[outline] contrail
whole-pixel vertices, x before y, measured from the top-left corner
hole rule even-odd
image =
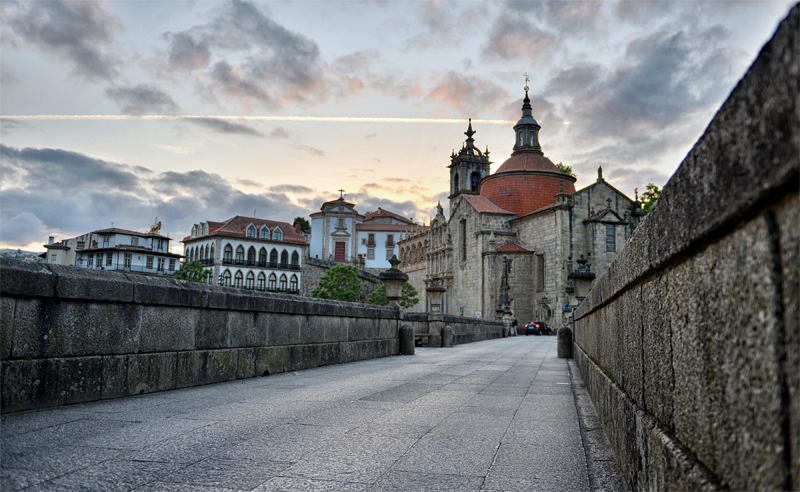
[[[0,118],[5,119],[30,120],[96,120],[103,121],[126,120],[176,120],[209,119],[254,121],[302,121],[325,122],[360,122],[383,123],[437,123],[441,124],[466,123],[467,119],[404,118],[366,117],[328,117],[306,116],[211,116],[189,115],[63,115],[5,115]],[[472,123],[507,125],[515,121],[505,120],[474,119]]]

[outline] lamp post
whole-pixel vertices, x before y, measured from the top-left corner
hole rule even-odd
[[[224,285],[224,278],[223,274],[220,274],[218,278],[219,287]]]
[[[389,301],[389,304],[397,307],[402,311],[402,307],[398,304],[402,296],[402,288],[406,281],[408,281],[408,275],[399,270],[398,265],[401,263],[395,254],[389,261],[391,265],[391,269],[381,272],[378,276],[385,286],[386,290],[386,296]]]

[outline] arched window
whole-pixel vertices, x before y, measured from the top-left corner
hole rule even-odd
[[[268,289],[271,292],[275,292],[277,289],[277,277],[274,273],[269,276],[269,280]]]
[[[260,231],[260,238],[267,239],[269,239],[269,229],[265,226],[263,226]]]
[[[207,236],[209,232],[208,225],[209,224],[204,224],[203,227],[203,235],[206,236]]]
[[[256,228],[252,224],[248,226],[247,231],[247,237],[256,237]]]
[[[454,173],[453,189],[454,194],[460,190],[459,177],[458,173]]]
[[[243,265],[244,263],[244,250],[242,246],[238,246],[236,252],[236,264],[239,265]]]
[[[291,260],[292,267],[298,267],[299,269],[299,255],[296,251],[292,253]]]
[[[205,250],[204,246],[201,246],[200,248],[199,259],[202,260],[204,258]]]
[[[241,271],[237,271],[234,278],[234,287],[241,288],[242,286],[243,276]]]
[[[215,247],[213,242],[210,246],[210,254],[209,256],[212,261],[213,259],[214,261],[215,257],[214,251]]]
[[[284,250],[281,254],[281,263],[280,267],[283,268],[288,268],[288,254],[286,250]]]
[[[287,290],[287,278],[285,274],[282,274],[280,278],[279,291],[280,292],[286,292]]]
[[[270,254],[270,268],[277,268],[278,260],[278,253],[276,249],[272,249],[271,253]]]
[[[255,266],[256,264],[256,252],[255,248],[251,246],[248,250],[247,257],[247,265],[250,266]]]
[[[473,172],[471,175],[471,191],[474,192],[478,192],[478,188],[480,179],[480,173],[478,172]]]
[[[273,231],[273,239],[276,240],[282,240],[282,236],[283,236],[282,232],[280,228],[276,227]]]
[[[223,263],[226,264],[231,264],[232,262],[232,258],[233,252],[232,248],[230,244],[229,244],[225,246],[224,250]]]
[[[266,289],[266,278],[264,273],[263,272],[259,274],[258,278],[258,282],[257,286],[258,290],[263,291]]]
[[[255,288],[254,287],[254,281],[255,277],[252,271],[247,274],[246,281],[246,288],[251,289]]]
[[[524,130],[523,130],[519,132],[519,145],[520,147],[524,145]]]
[[[292,277],[290,283],[290,292],[294,293],[298,292],[298,280],[296,275],[292,275]]]
[[[210,258],[213,259],[213,254],[212,256],[211,252],[213,249],[213,243],[207,247],[206,250],[206,254],[205,258],[208,259]]]
[[[196,237],[197,233],[197,229],[196,226],[193,226],[191,232],[191,238]]]
[[[267,265],[267,254],[266,249],[262,247],[259,252],[259,260],[258,266],[262,267],[266,267]]]
[[[224,273],[223,274],[223,283],[226,287],[231,285],[231,275],[230,271],[226,269]]]

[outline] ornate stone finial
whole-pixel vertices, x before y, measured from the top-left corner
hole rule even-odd
[[[588,261],[582,253],[577,262],[579,265],[578,269],[580,270],[584,270],[587,268],[586,265]]]
[[[491,243],[495,243],[496,241],[496,239],[493,231],[491,231],[489,241]]]
[[[471,122],[471,118],[469,119],[469,123],[468,130],[463,134],[467,135],[467,137],[471,139],[472,136],[477,132],[472,129]]]
[[[606,199],[607,203],[607,209],[611,210],[611,205],[612,199],[610,198],[608,198]]]
[[[638,188],[635,188],[635,201],[639,202],[638,197]]]
[[[598,181],[599,181],[603,180],[602,167],[603,166],[599,166],[598,169]]]

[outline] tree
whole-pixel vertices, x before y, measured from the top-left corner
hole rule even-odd
[[[349,265],[336,265],[328,270],[320,279],[318,285],[311,291],[311,297],[317,298],[355,302],[359,300],[362,292],[362,283],[358,276],[359,271],[355,266]]]
[[[561,162],[560,162],[556,164],[556,167],[563,173],[571,176],[577,178],[577,176],[569,165],[565,165]]]
[[[643,205],[642,209],[645,214],[649,213],[649,212],[652,207],[656,202],[660,195],[661,191],[657,186],[652,183],[648,183],[646,186],[647,191],[644,192],[641,196],[641,200],[643,201]]]
[[[173,274],[173,279],[183,280],[201,283],[206,283],[208,278],[212,274],[211,270],[207,270],[201,262],[195,260],[187,263],[180,269]]]
[[[410,308],[419,303],[418,292],[409,282],[405,282],[403,286],[401,298],[399,302],[400,306],[406,309]],[[368,296],[367,301],[369,304],[380,305],[388,305],[389,301],[386,295],[386,289],[384,284],[374,291]]]
[[[310,223],[304,218],[299,216],[294,219],[293,225],[300,223],[301,225],[301,230],[308,230],[312,229]]]

